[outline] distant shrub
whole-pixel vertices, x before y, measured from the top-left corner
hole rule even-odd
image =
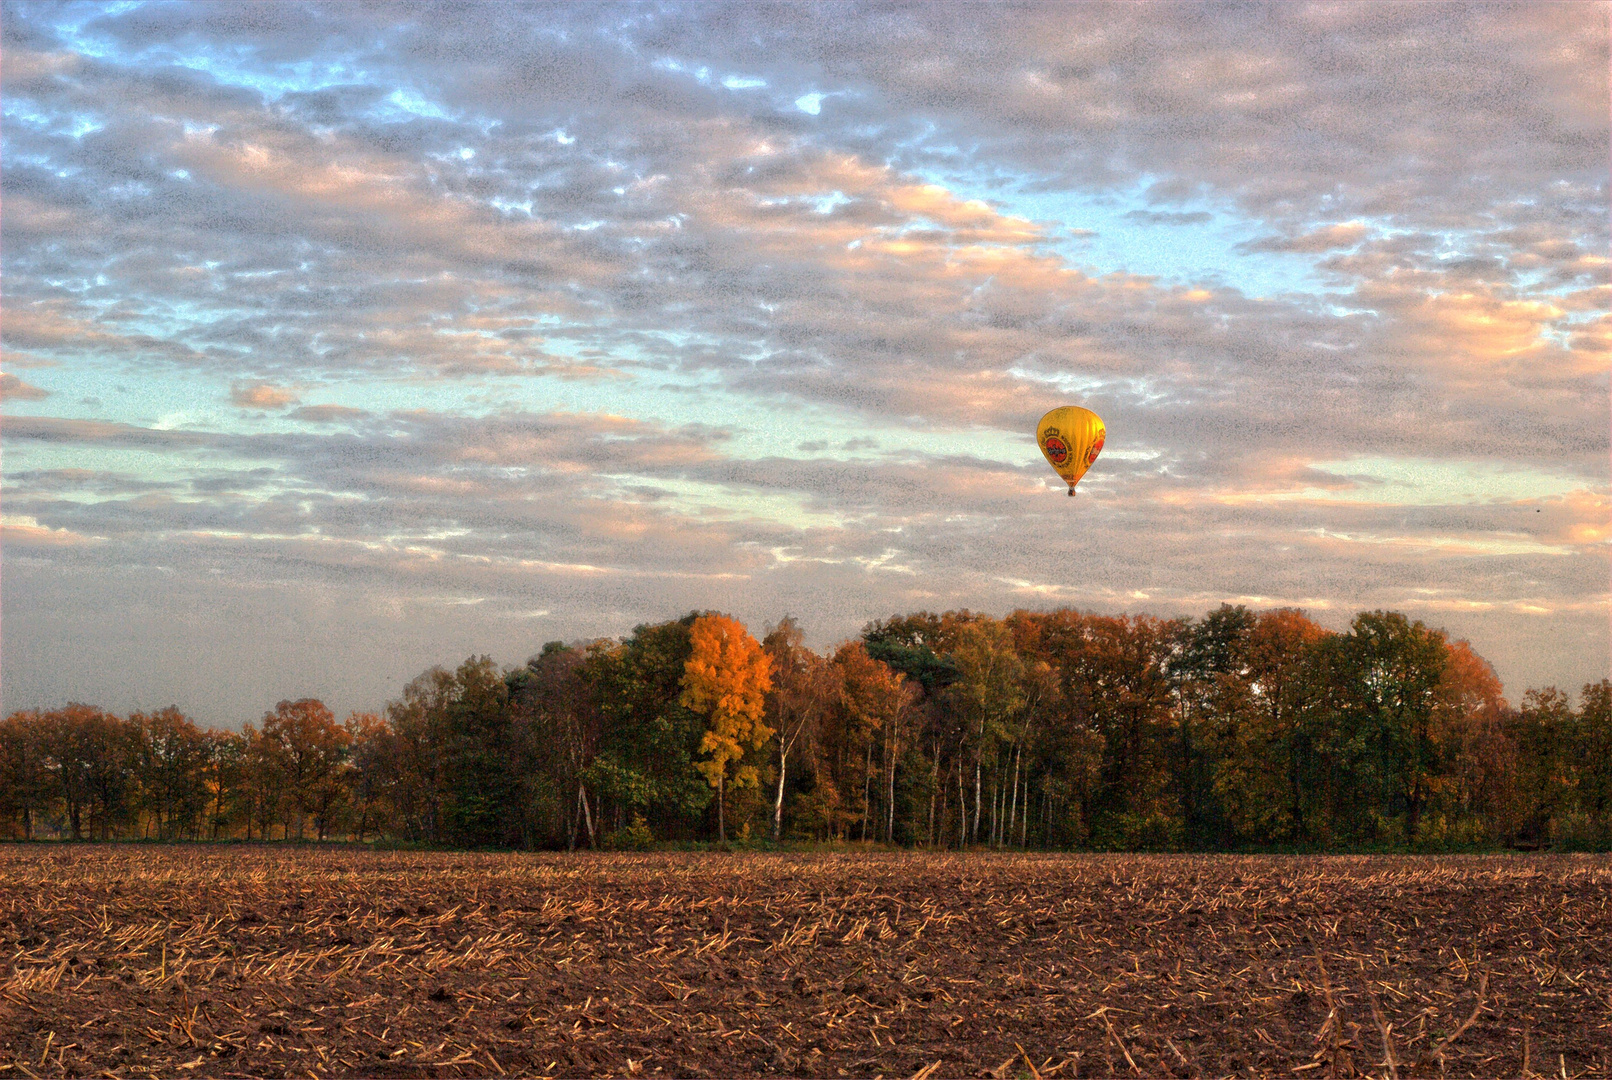
[[[620,851],[651,851],[655,845],[655,837],[642,814],[634,814],[631,823],[609,834],[605,838],[602,846],[607,850]]]

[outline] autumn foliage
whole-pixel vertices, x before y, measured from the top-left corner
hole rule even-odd
[[[761,643],[733,617],[700,611],[614,639],[548,644],[524,666],[503,671],[486,656],[422,673],[382,710],[353,714],[343,724],[317,699],[288,700],[238,731],[204,729],[174,708],[122,718],[86,704],[14,713],[0,723],[0,828],[17,837],[194,839],[381,840],[468,847],[626,847],[771,835],[776,841],[870,841],[930,848],[1175,850],[1539,847],[1599,848],[1612,844],[1612,681],[1586,685],[1576,697],[1545,687],[1508,704],[1492,667],[1466,643],[1396,612],[1361,612],[1343,632],[1325,629],[1300,612],[1223,606],[1196,619],[1021,611],[1000,619],[968,611],[900,615],[870,623],[859,638],[815,652],[789,617],[768,628]]]
[[[718,793],[718,838],[725,843],[724,794],[731,769],[736,788],[756,785],[757,768],[740,764],[747,750],[759,750],[774,732],[763,721],[766,692],[772,688],[771,660],[741,623],[721,614],[697,617],[690,628],[690,655],[685,664],[681,704],[708,718],[699,749],[709,757],[695,765]]]

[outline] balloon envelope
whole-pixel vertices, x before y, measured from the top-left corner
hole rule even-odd
[[[1041,418],[1037,428],[1037,441],[1046,459],[1069,486],[1069,495],[1074,495],[1076,485],[1097,457],[1104,445],[1106,430],[1102,419],[1089,410],[1074,406],[1065,406],[1051,410]]]

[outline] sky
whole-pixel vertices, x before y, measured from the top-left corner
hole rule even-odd
[[[1035,608],[1198,616],[1222,603],[1298,607],[1338,631],[1360,610],[1394,609],[1467,640],[1498,669],[1509,697],[1609,676],[1609,452],[1609,7],[1604,4],[769,5],[278,3],[3,4],[1,395],[0,702],[7,711],[84,701],[122,712],[174,704],[207,725],[250,723],[283,698],[320,697],[338,711],[379,708],[422,670],[482,653],[512,667],[551,641],[614,636],[700,608],[731,612],[758,634],[787,613],[822,649],[895,612]],[[1035,448],[1035,420],[1063,403],[1088,406],[1106,420],[1107,446],[1072,500]]]

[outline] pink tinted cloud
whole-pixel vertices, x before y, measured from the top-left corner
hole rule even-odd
[[[0,373],[0,400],[41,400],[49,396],[50,392],[27,383],[10,373]]]
[[[294,391],[264,383],[238,384],[231,388],[230,397],[231,403],[242,409],[280,409],[297,403],[301,399]]]

